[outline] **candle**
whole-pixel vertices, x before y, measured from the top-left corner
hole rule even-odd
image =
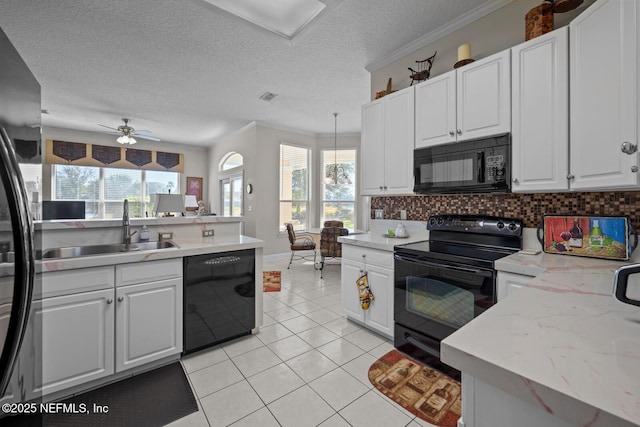
[[[465,59],[470,59],[471,55],[470,54],[470,45],[468,44],[463,44],[458,47],[458,61],[467,60]]]

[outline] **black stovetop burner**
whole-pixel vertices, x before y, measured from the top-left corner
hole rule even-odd
[[[474,266],[493,269],[496,260],[516,252],[522,248],[522,224],[520,220],[514,219],[485,216],[453,215],[439,215],[430,217],[427,224],[427,228],[430,232],[429,241],[419,242],[395,246],[395,253],[401,255],[426,261],[431,260]]]

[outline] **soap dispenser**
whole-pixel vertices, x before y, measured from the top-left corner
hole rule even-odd
[[[405,238],[403,237],[408,237],[408,234],[405,226],[401,223],[397,225],[395,232],[395,236],[398,237]]]
[[[142,232],[141,230],[139,241],[142,242],[148,242],[149,240],[149,231],[147,225],[143,225]]]

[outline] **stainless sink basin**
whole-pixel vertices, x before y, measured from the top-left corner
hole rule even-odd
[[[128,245],[119,243],[117,244],[108,244],[81,246],[54,248],[45,250],[40,257],[43,259],[71,258],[78,257],[126,252],[152,250],[165,249],[178,247],[175,243],[168,241],[161,241],[157,242],[152,242],[136,243]]]

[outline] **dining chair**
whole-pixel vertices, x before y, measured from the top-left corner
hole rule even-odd
[[[285,223],[285,225],[290,243],[291,255],[290,261],[287,269],[290,269],[293,260],[307,260],[312,255],[298,255],[296,252],[313,251],[313,264],[315,269],[316,259],[316,244],[310,234],[306,233],[300,233],[296,234],[291,223]]]
[[[328,220],[324,222],[323,227],[340,227],[340,228],[344,227],[344,225],[343,221],[335,220]]]
[[[325,264],[325,260],[327,257],[334,258],[341,258],[342,252],[342,243],[338,242],[338,237],[349,235],[348,229],[341,227],[324,227],[321,231],[320,245],[321,259],[321,264],[320,268],[321,274],[321,278],[323,278],[323,273]]]

